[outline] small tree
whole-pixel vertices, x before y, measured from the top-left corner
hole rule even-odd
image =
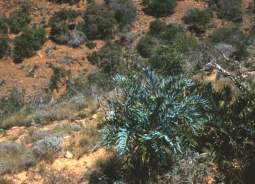
[[[158,17],[166,16],[172,13],[173,13],[174,9],[176,6],[177,5],[176,0],[143,0],[144,10],[147,14]]]
[[[29,29],[24,31],[21,35],[15,38],[14,43],[14,47],[13,51],[12,56],[15,62],[18,63],[22,62],[22,60],[28,57],[30,57],[38,50],[39,50],[44,43],[46,39],[45,36],[45,30],[42,28],[32,28],[34,29]]]
[[[0,58],[5,57],[3,56],[7,55],[9,47],[9,42],[8,38],[4,37],[5,38],[0,38]]]
[[[104,144],[116,148],[117,152],[126,159],[124,166],[130,166],[136,170],[136,173],[145,174],[139,176],[142,180],[157,171],[172,158],[171,155],[179,153],[185,150],[185,146],[193,135],[196,135],[198,130],[202,127],[203,123],[208,121],[209,117],[203,113],[209,109],[207,102],[202,97],[191,94],[195,86],[195,82],[179,77],[175,77],[163,78],[157,75],[151,70],[145,69],[144,74],[127,77],[118,75],[114,79],[117,86],[121,88],[121,94],[118,100],[109,101],[109,109],[102,130]]]

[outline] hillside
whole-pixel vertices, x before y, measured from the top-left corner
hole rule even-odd
[[[253,184],[254,180],[255,126],[255,93],[255,5],[253,0],[94,0],[0,0],[0,184],[136,184],[140,183],[199,184]]]

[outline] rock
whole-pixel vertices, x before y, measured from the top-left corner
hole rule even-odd
[[[227,57],[229,58],[230,57],[238,50],[232,45],[224,43],[219,43],[215,45],[215,48],[218,50]]]
[[[67,151],[64,157],[68,159],[72,159],[73,158],[73,154],[71,152]]]

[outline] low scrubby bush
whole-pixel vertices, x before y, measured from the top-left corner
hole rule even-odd
[[[178,74],[182,72],[182,66],[183,64],[182,59],[182,55],[179,50],[178,48],[173,45],[162,45],[157,49],[151,58],[150,61],[151,66],[155,69],[161,73],[170,75],[174,75]]]
[[[120,91],[121,98],[109,102],[109,110],[106,115],[106,119],[102,126],[102,132],[104,144],[112,148],[116,148],[117,152],[124,158],[124,168],[135,168],[134,177],[137,182],[133,183],[145,183],[146,180],[164,171],[171,161],[172,155],[177,154],[185,150],[188,146],[193,136],[197,134],[198,130],[210,119],[208,114],[204,114],[209,108],[207,103],[202,97],[194,95],[193,91],[195,84],[193,81],[177,77],[172,77],[164,78],[157,75],[149,69],[145,69],[144,74],[125,76],[117,75],[114,80],[116,87],[120,87]]]
[[[7,34],[8,32],[8,27],[7,18],[5,17],[0,16],[0,34]]]
[[[5,38],[0,38],[0,58],[1,58],[7,55],[8,54],[9,46],[9,42],[8,38],[7,38],[3,37]]]
[[[31,57],[37,50],[41,48],[41,47],[44,43],[46,39],[45,38],[45,30],[42,28],[31,28],[33,29],[28,29],[24,31],[21,35],[15,38],[14,43],[14,47],[13,51],[12,56],[15,62],[18,63],[22,62],[22,60],[28,57]]]
[[[19,10],[12,15],[7,19],[8,25],[10,32],[16,34],[24,30],[28,25],[31,19],[29,15],[29,9],[26,7],[24,7],[20,10]]]
[[[53,90],[58,88],[58,84],[62,78],[66,77],[67,75],[67,71],[62,68],[53,68],[53,75],[52,75],[49,83],[49,87],[52,92]]]
[[[82,32],[77,30],[77,26],[79,26],[75,23],[75,19],[79,16],[79,13],[73,10],[62,10],[57,12],[51,17],[51,18],[49,22],[50,28],[51,26],[50,38],[54,41],[59,44],[67,44],[73,47],[78,47],[86,41],[86,35]]]
[[[122,48],[120,44],[116,43],[108,43],[99,51],[98,52],[94,52],[90,55],[88,57],[89,61],[93,64],[95,64],[105,72],[105,73],[110,74],[114,74],[117,70],[121,63],[122,55]]]
[[[153,16],[160,17],[170,15],[172,12],[173,14],[174,9],[176,6],[177,5],[176,0],[143,0],[144,11],[148,14]]]
[[[137,46],[137,49],[140,55],[145,58],[150,58],[153,54],[158,46],[160,45],[160,41],[156,38],[153,37],[149,35],[146,35],[146,36],[142,38],[139,42]]]
[[[136,16],[136,11],[132,0],[106,0],[107,4],[115,11],[115,15],[116,19],[119,23],[121,27],[122,27],[133,22]]]
[[[92,4],[85,13],[84,18],[84,22],[80,24],[80,28],[86,35],[89,39],[100,39],[109,38],[115,31],[118,24],[118,22],[116,19],[114,10],[110,7],[106,5],[96,5]]]
[[[190,29],[198,33],[202,33],[202,32],[206,31],[207,27],[211,20],[212,16],[212,12],[208,9],[202,9],[204,10],[196,9],[197,8],[189,10],[188,10],[183,18],[183,19],[186,24],[191,24]]]
[[[241,0],[209,0],[208,3],[210,8],[211,8],[214,10],[218,11],[219,16],[222,18],[233,21],[240,21],[242,18],[241,4]]]

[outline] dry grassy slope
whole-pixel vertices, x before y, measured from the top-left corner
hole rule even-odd
[[[82,73],[88,73],[96,69],[95,67],[88,63],[86,56],[93,51],[83,46],[77,49],[73,49],[69,47],[57,45],[51,41],[47,41],[42,48],[32,57],[25,60],[22,64],[14,65],[10,59],[4,59],[0,60],[0,80],[5,81],[0,87],[0,96],[7,96],[11,90],[15,87],[21,90],[24,88],[27,99],[30,99],[39,95],[41,90],[48,87],[48,84],[52,71],[49,67],[49,63],[55,66],[59,66],[71,71],[72,77],[74,77]],[[32,23],[38,24],[42,22],[47,23],[53,13],[61,9],[67,9],[69,8],[81,11],[86,11],[86,1],[81,1],[77,4],[72,6],[66,4],[58,5],[50,3],[46,0],[30,0],[32,6],[31,11]],[[205,8],[207,4],[202,1],[187,0],[178,1],[175,13],[170,16],[161,19],[169,23],[182,23],[182,17],[188,9],[195,8]],[[142,12],[141,0],[134,0],[134,3],[137,9],[137,19],[134,23],[131,31],[138,35],[138,38],[148,31],[150,22],[154,20],[153,17],[145,15],[143,11]],[[0,3],[1,14],[7,15],[17,9],[18,0],[9,1],[3,0]],[[242,26],[244,30],[248,30],[255,17],[250,15],[245,17]],[[209,34],[215,27],[220,27],[231,23],[214,18],[212,29],[207,30]],[[252,0],[244,0],[242,6],[244,11],[247,9]],[[99,49],[105,42],[98,40],[96,49]],[[29,75],[29,71],[33,69],[35,67],[34,75]],[[70,60],[65,61],[67,57]]]

